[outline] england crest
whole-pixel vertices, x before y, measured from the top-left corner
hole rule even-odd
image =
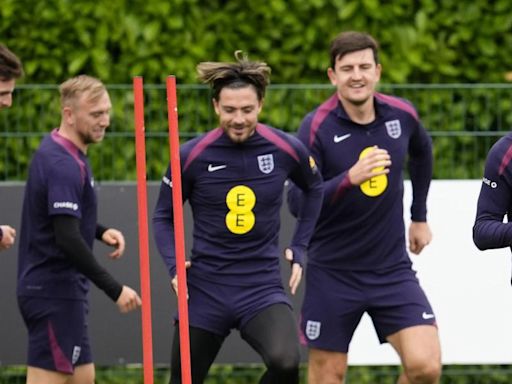
[[[391,138],[396,139],[400,137],[401,135],[401,128],[400,121],[398,120],[391,120],[393,121],[389,121],[385,122],[386,129],[388,134]]]
[[[267,154],[265,155],[261,155],[257,157],[258,163],[259,168],[262,173],[268,174],[272,172],[274,168],[274,162],[273,155],[271,154]]]
[[[306,324],[306,326],[305,333],[309,340],[313,340],[317,339],[320,335],[321,323],[317,321],[314,321],[308,320]]]

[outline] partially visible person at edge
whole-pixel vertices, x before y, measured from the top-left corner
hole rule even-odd
[[[100,240],[115,249],[109,255],[113,260],[121,257],[125,248],[125,237],[117,229],[105,227],[97,222],[97,201],[91,169],[86,154],[89,145],[101,142],[110,123],[111,102],[105,86],[96,78],[80,75],[66,81],[60,85],[61,103],[61,124],[43,139],[31,162],[25,190],[21,224],[18,269],[18,304],[28,332],[27,384],[94,383],[95,371],[89,341],[87,323],[89,282],[91,281],[115,302],[121,312],[132,311],[141,305],[141,299],[133,289],[117,282],[96,260],[92,252],[94,239]]]
[[[0,44],[0,109],[9,108],[12,104],[12,96],[15,86],[16,79],[20,78],[23,74],[23,69],[20,59],[4,45]],[[5,250],[13,246],[16,238],[16,230],[9,225],[0,225],[0,251]]]
[[[499,139],[492,147],[487,155],[482,183],[477,205],[477,210],[475,222],[473,228],[473,239],[476,246],[481,250],[495,249],[499,248],[512,247],[512,173],[512,133],[508,133],[507,135]],[[504,222],[505,215],[508,219]]]
[[[192,380],[194,384],[203,383],[211,366],[225,339],[232,329],[238,329],[242,338],[262,357],[267,369],[259,383],[290,384],[299,382],[300,346],[295,318],[281,279],[278,242],[280,223],[280,214],[285,182],[289,177],[305,192],[291,244],[285,251],[285,255],[292,265],[289,286],[293,295],[301,280],[304,255],[320,209],[322,193],[320,176],[305,147],[296,138],[279,130],[258,122],[271,69],[266,63],[250,61],[237,50],[235,62],[202,62],[197,67],[200,80],[211,85],[213,93],[213,106],[219,118],[219,127],[180,146],[183,201],[188,200],[192,208],[194,224],[192,253],[187,276],[188,283]],[[172,288],[177,292],[177,282],[173,236],[172,190],[170,170],[168,168],[162,182],[153,220],[156,243],[169,271]],[[181,383],[180,353],[178,325],[176,321],[171,361],[171,384]]]
[[[377,42],[369,34],[351,31],[339,34],[332,42],[330,50],[331,65],[326,73],[337,92],[304,118],[298,133],[299,139],[310,149],[324,180],[324,202],[317,225],[309,246],[301,329],[309,349],[308,384],[342,383],[346,376],[349,344],[364,312],[371,317],[380,342],[389,342],[399,355],[404,369],[397,383],[438,383],[441,373],[441,352],[435,315],[413,269],[406,247],[403,213],[403,168],[407,159],[413,191],[409,232],[409,251],[418,255],[431,240],[431,232],[427,223],[426,201],[432,173],[432,154],[431,141],[413,106],[407,100],[375,92],[381,73]],[[302,193],[292,186],[289,193],[289,204],[294,211]]]

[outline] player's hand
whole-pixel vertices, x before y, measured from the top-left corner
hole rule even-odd
[[[2,231],[2,237],[0,241],[0,250],[3,250],[8,249],[13,246],[15,241],[16,235],[16,230],[10,226],[8,225],[1,225],[0,227]]]
[[[374,146],[373,150],[369,151],[367,155],[361,158],[349,169],[348,176],[352,185],[360,185],[364,182],[374,177],[389,173],[389,167],[391,164],[391,159],[387,150]]]
[[[109,228],[103,233],[102,237],[102,241],[106,244],[110,246],[115,247],[115,250],[108,255],[113,259],[117,259],[123,255],[125,248],[125,240],[123,234],[118,230],[113,228]]]
[[[171,281],[171,286],[177,297],[178,295],[178,277],[176,274],[173,279]],[[185,261],[185,267],[186,269],[190,268],[191,264],[191,261]],[[187,297],[188,299],[188,295],[187,293]]]
[[[292,295],[296,295],[295,294],[300,283],[302,278],[303,269],[301,265],[298,263],[293,263],[292,265],[292,269],[290,278],[289,283],[290,290]],[[285,250],[285,259],[291,262],[293,261],[293,252],[291,249],[287,248]]]
[[[119,297],[116,302],[116,303],[121,313],[126,313],[136,309],[141,306],[142,302],[141,299],[135,290],[127,286],[123,286],[121,293]]]
[[[412,221],[410,225],[409,230],[409,249],[412,253],[416,254],[420,254],[424,247],[430,243],[432,239],[432,235],[431,231],[427,222],[416,222]]]

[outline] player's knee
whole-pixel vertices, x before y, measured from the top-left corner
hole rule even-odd
[[[345,378],[346,368],[343,364],[339,364],[336,360],[332,359],[320,359],[310,359],[308,363],[308,383],[311,384],[338,383],[343,383]]]
[[[432,384],[437,383],[441,375],[442,366],[440,362],[434,359],[424,361],[413,364],[405,368],[406,374],[409,380],[412,384]]]
[[[269,370],[280,372],[292,372],[297,371],[300,363],[300,350],[294,348],[290,348],[279,351],[275,351],[267,356],[266,361]]]

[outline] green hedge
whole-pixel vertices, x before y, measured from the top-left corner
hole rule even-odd
[[[133,75],[142,75],[149,83],[163,83],[166,75],[175,73],[180,83],[196,83],[195,66],[199,61],[231,59],[235,49],[245,50],[254,58],[265,60],[273,67],[273,83],[321,83],[326,81],[325,70],[328,64],[328,43],[340,30],[355,29],[371,32],[380,42],[382,47],[383,79],[385,83],[503,82],[507,73],[512,71],[512,58],[506,47],[512,46],[512,2],[505,0],[476,0],[471,2],[424,0],[420,1],[400,0],[274,0],[263,3],[257,0],[115,0],[93,2],[89,0],[2,0],[0,11],[0,39],[20,55],[25,64],[28,83],[59,83],[69,76],[84,72],[101,78],[108,83],[129,83]]]
[[[443,368],[442,384],[449,384],[502,384],[509,384],[512,380],[512,369],[507,365],[448,365]],[[257,383],[265,369],[260,364],[248,365],[220,365],[214,364],[204,384],[248,384]],[[345,384],[395,384],[400,371],[400,367],[394,366],[350,366]],[[143,370],[139,367],[98,367],[96,374],[96,384],[143,384]],[[21,384],[25,382],[25,367],[0,367],[0,384]],[[155,368],[154,373],[154,384],[167,384],[169,380],[169,372],[167,368]],[[307,375],[306,366],[302,366],[300,373],[300,384],[305,384]]]

